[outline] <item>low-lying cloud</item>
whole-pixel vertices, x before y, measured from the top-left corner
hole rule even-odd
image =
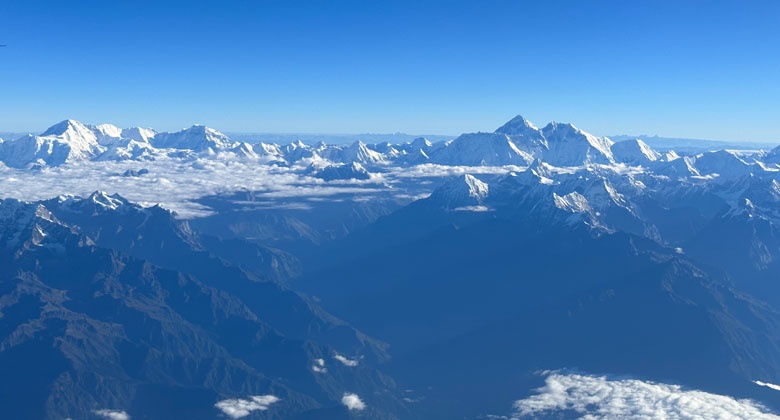
[[[491,167],[451,166],[426,164],[409,167],[386,167],[369,180],[350,179],[329,182],[310,176],[305,166],[284,166],[268,165],[258,160],[224,155],[210,157],[192,158],[160,157],[152,161],[84,161],[36,170],[10,168],[0,164],[0,198],[10,197],[25,201],[45,200],[61,195],[87,196],[97,190],[119,194],[131,201],[146,205],[158,204],[175,211],[183,218],[206,216],[212,213],[211,209],[197,202],[200,198],[242,191],[253,191],[258,200],[267,202],[269,208],[294,205],[290,200],[305,200],[312,199],[337,200],[339,195],[350,195],[351,200],[366,200],[379,194],[388,194],[401,199],[410,197],[419,198],[428,195],[436,185],[432,180],[468,173],[497,175],[522,169],[514,166]],[[139,176],[122,176],[129,172],[139,173],[142,169],[148,171]]]
[[[233,419],[237,419],[245,417],[249,415],[254,411],[264,411],[268,409],[270,405],[279,401],[280,399],[273,395],[265,395],[261,396],[253,396],[248,399],[230,399],[219,401],[214,406],[221,410],[224,414]]]
[[[739,400],[731,397],[694,390],[686,390],[677,385],[662,384],[632,379],[611,379],[605,376],[597,376],[552,372],[547,376],[545,386],[537,390],[537,394],[515,402],[513,420],[553,416],[557,414],[574,413],[580,418],[591,419],[601,418],[618,419],[626,418],[641,419],[751,419],[760,420],[769,419],[778,420],[780,417],[770,412],[767,408],[752,400]]]
[[[776,384],[759,381],[755,380],[757,381],[752,381],[756,384],[760,386],[766,387],[777,391],[780,391],[780,385],[776,385]]]
[[[360,411],[366,408],[365,404],[357,394],[351,393],[345,393],[341,400],[342,404],[346,406],[350,410]]]
[[[333,358],[341,363],[346,366],[350,367],[354,367],[358,365],[358,361],[353,359],[350,359],[344,356],[337,353],[333,356]]]
[[[314,360],[314,364],[312,365],[312,369],[314,372],[321,373],[327,373],[327,369],[325,366],[325,360],[320,358]]]
[[[94,411],[94,414],[105,419],[110,420],[130,420],[130,416],[127,412],[119,410],[102,409]]]
[[[119,194],[131,201],[146,205],[160,204],[186,218],[205,216],[211,213],[211,209],[195,202],[201,197],[228,194],[239,191],[254,191],[259,199],[267,199],[272,202],[317,197],[326,198],[341,194],[361,196],[389,192],[380,180],[353,180],[331,183],[307,176],[301,169],[265,165],[249,159],[231,159],[220,157],[199,159],[195,161],[167,158],[146,162],[130,161],[86,161],[38,170],[16,169],[0,166],[0,198],[15,198],[25,201],[45,200],[61,195],[71,195],[85,197],[97,190]],[[145,169],[149,172],[141,176],[131,177],[122,176],[126,171]]]

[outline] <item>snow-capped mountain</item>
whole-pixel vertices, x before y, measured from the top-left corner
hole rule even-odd
[[[534,159],[530,154],[519,149],[508,135],[499,133],[472,133],[462,135],[455,139],[446,143],[440,148],[430,153],[430,162],[445,165],[490,166],[515,165],[526,165]]]
[[[358,180],[366,180],[371,178],[371,173],[358,162],[353,162],[349,164],[343,164],[329,165],[320,169],[312,168],[313,176],[327,181],[340,180],[349,180],[353,179]]]
[[[0,148],[0,160],[8,166],[20,168],[29,167],[57,166],[78,161],[97,160],[153,160],[165,155],[184,156],[180,153],[173,152],[169,153],[166,149],[211,154],[223,151],[230,151],[242,156],[255,156],[251,145],[231,141],[227,136],[211,128],[196,125],[182,131],[171,133],[157,133],[153,130],[138,127],[122,129],[110,124],[88,125],[72,120],[65,120],[51,127],[39,136],[29,135],[10,141],[3,142]]]
[[[344,163],[353,162],[364,164],[381,164],[386,163],[385,157],[382,153],[369,149],[363,141],[358,141],[345,148],[339,150],[336,156],[328,155],[329,157],[333,156],[335,161]],[[385,151],[389,156],[393,156],[391,148],[386,148]]]
[[[433,143],[422,137],[403,144],[380,143],[371,145],[358,140],[349,145],[305,144],[299,140],[285,145],[260,142],[252,144],[235,141],[215,129],[198,124],[177,132],[162,132],[138,127],[122,129],[111,124],[87,125],[70,119],[57,124],[38,136],[30,135],[0,143],[0,162],[14,168],[57,166],[79,161],[116,161],[174,159],[197,160],[232,156],[256,161],[260,164],[291,165],[305,168],[314,163],[321,166],[358,163],[370,169],[385,167],[408,167],[428,163],[449,166],[527,166],[537,159],[557,167],[575,167],[584,165],[621,163],[632,166],[650,167],[670,176],[688,176],[699,173],[693,164],[688,172],[682,162],[666,165],[656,165],[662,162],[671,162],[681,157],[672,151],[662,155],[640,140],[631,140],[614,143],[607,138],[596,137],[570,124],[551,123],[540,129],[519,114],[492,133],[466,133],[453,140]],[[766,164],[775,167],[771,152],[765,159]],[[705,156],[703,162],[708,166],[710,158]]]
[[[43,204],[32,205],[13,199],[0,200],[0,248],[23,250],[32,247],[46,247],[58,250],[67,244],[76,245],[82,243],[89,243],[89,241],[80,241],[75,235],[75,230],[62,222]]]
[[[757,167],[756,163],[751,163],[734,153],[726,150],[707,152],[696,156],[694,164],[701,175],[705,175],[718,176],[722,178],[731,179],[742,177],[750,173],[753,169]]]
[[[521,137],[534,139],[534,138],[538,139],[540,134],[539,129],[531,122],[522,116],[521,115],[517,115],[499,128],[495,130],[496,133],[508,135],[514,137]]]
[[[607,138],[594,136],[577,128],[573,125],[551,122],[540,131],[547,142],[548,149],[542,153],[541,159],[553,165],[560,166],[579,166],[585,164],[609,164],[615,161],[610,148],[613,142]]]
[[[30,165],[45,165],[54,166],[81,160],[88,160],[99,156],[107,149],[98,143],[98,138],[94,131],[85,125],[73,120],[65,120],[51,127],[39,136],[27,135],[15,140],[5,142],[0,145],[0,158],[7,166],[16,167],[24,167]]]
[[[429,200],[440,203],[446,208],[454,210],[474,210],[478,211],[484,209],[482,206],[489,194],[489,185],[471,175],[467,174],[458,177],[446,183],[434,191],[429,198]]]
[[[201,125],[193,125],[192,127],[176,132],[171,132],[159,133],[154,136],[151,142],[156,148],[187,149],[199,152],[215,152],[233,147],[237,145],[225,135],[214,129]]]
[[[653,162],[657,161],[662,158],[662,155],[654,150],[640,139],[633,139],[619,142],[612,144],[610,149],[616,162],[624,163],[634,165],[648,165]]]

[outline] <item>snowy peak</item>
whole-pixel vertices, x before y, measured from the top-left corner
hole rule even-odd
[[[504,134],[511,136],[523,136],[534,135],[538,133],[538,128],[531,123],[531,122],[520,115],[517,115],[502,126],[495,130],[495,133]]]
[[[538,159],[535,159],[533,163],[524,171],[513,175],[513,182],[529,186],[537,185],[538,184],[551,185],[556,183],[555,179],[556,177],[551,167]]]
[[[591,207],[601,211],[605,210],[613,206],[628,208],[628,204],[623,195],[619,193],[615,187],[605,178],[598,178],[587,184],[584,189],[583,194],[587,199]]]
[[[74,240],[75,234],[74,230],[60,221],[43,205],[39,203],[29,203],[11,199],[0,200],[0,245],[10,248],[28,249],[34,247],[48,246],[57,247],[57,244],[70,240]]]
[[[517,165],[525,165],[533,161],[533,157],[519,148],[506,134],[494,133],[471,133],[462,135],[446,144],[442,147],[430,153],[430,160],[434,163],[449,165],[490,166]]]
[[[670,160],[660,160],[652,167],[655,174],[666,176],[675,179],[686,178],[694,176],[699,176],[700,174],[694,165],[694,158],[689,156],[685,156]]]
[[[284,162],[284,154],[281,147],[275,144],[262,143],[253,144],[252,149],[255,154],[262,158],[264,158],[270,162]]]
[[[616,162],[638,165],[641,165],[656,161],[660,159],[661,155],[640,139],[635,139],[631,140],[627,140],[614,143],[611,147],[611,151]]]
[[[254,151],[254,147],[250,144],[245,142],[240,142],[230,149],[234,153],[239,156],[250,157],[255,158],[259,155]]]
[[[84,138],[95,137],[95,133],[87,126],[77,121],[68,119],[60,122],[48,128],[41,136],[50,136],[68,139],[73,138]]]
[[[108,214],[127,214],[128,212],[141,210],[145,208],[138,204],[132,203],[118,194],[110,194],[104,191],[98,190],[85,197],[74,196],[70,195],[63,196],[40,202],[64,220],[69,220],[69,215],[78,214],[88,218]]]
[[[429,199],[444,208],[455,210],[471,210],[484,209],[483,204],[489,193],[489,187],[487,183],[483,182],[469,174],[465,174],[454,179],[444,184],[432,193]]]
[[[114,125],[110,124],[101,124],[94,127],[94,132],[100,136],[97,137],[102,137],[114,139],[118,139],[122,138],[122,129]]]
[[[342,151],[341,156],[342,162],[357,162],[367,164],[380,164],[385,163],[385,159],[382,154],[370,149],[361,141],[356,141]]]
[[[418,137],[409,143],[410,149],[413,150],[421,150],[425,151],[433,146],[433,143],[431,142],[427,139],[423,137]]]
[[[149,143],[157,133],[153,130],[147,128],[133,127],[131,128],[123,129],[121,132],[121,137],[143,143]]]
[[[352,162],[348,164],[334,165],[327,166],[319,170],[312,168],[315,177],[328,181],[341,180],[366,180],[371,178],[371,174],[364,166],[357,162]]]
[[[234,147],[234,142],[226,135],[214,129],[201,125],[194,125],[191,127],[178,132],[168,133],[159,133],[154,137],[153,146],[160,148],[169,148],[191,150],[198,152],[213,151],[213,152]]]
[[[465,174],[462,178],[462,182],[467,188],[469,196],[480,201],[480,202],[486,198],[488,194],[489,189],[487,184],[479,180],[473,176],[469,174]]]
[[[47,137],[68,145],[73,149],[74,153],[87,155],[95,153],[99,147],[97,139],[97,134],[89,127],[77,121],[71,120],[65,120],[47,129],[40,137]]]
[[[553,177],[552,169],[549,165],[537,158],[529,166],[526,170],[531,172],[535,175],[540,177],[551,178]]]
[[[580,129],[569,123],[563,123],[551,122],[541,130],[542,134],[548,142],[549,149],[542,158],[548,163],[558,166],[577,166],[585,164],[609,164],[615,162],[611,151],[612,141],[607,138],[594,136]]]
[[[694,164],[698,172],[704,175],[716,175],[722,177],[729,178],[740,177],[750,172],[751,168],[750,164],[734,153],[724,150],[704,153],[696,157]]]
[[[0,158],[6,165],[19,168],[29,166],[54,166],[74,161],[91,159],[103,153],[106,149],[98,144],[96,134],[88,127],[74,120],[65,120],[49,128],[40,136],[27,135],[13,141],[3,143],[0,152]]]
[[[561,196],[553,192],[553,199],[556,207],[562,210],[573,213],[590,213],[592,210],[588,201],[583,195],[577,192],[571,192],[571,193]]]
[[[103,191],[95,191],[88,197],[88,201],[92,203],[97,207],[102,208],[106,210],[115,210],[123,206],[129,204],[127,200],[117,194],[110,195]]]

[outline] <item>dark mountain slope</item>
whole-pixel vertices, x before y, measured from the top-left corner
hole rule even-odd
[[[92,241],[55,217],[44,206],[7,200],[0,203],[0,214],[10,217],[0,220],[0,293],[0,366],[5,374],[0,381],[0,405],[8,418],[91,418],[98,409],[126,410],[134,418],[214,418],[219,412],[213,404],[225,398],[247,398],[252,395],[274,395],[282,399],[263,414],[272,418],[290,418],[297,415],[348,417],[348,412],[341,402],[342,393],[359,391],[366,404],[365,415],[392,419],[406,412],[396,395],[394,380],[372,368],[371,358],[361,359],[357,366],[345,366],[333,358],[340,353],[352,357],[361,354],[355,347],[332,347],[312,339],[319,334],[313,329],[310,337],[299,337],[281,332],[294,324],[284,324],[281,330],[272,323],[298,311],[297,323],[330,331],[344,331],[342,339],[372,349],[371,340],[346,326],[330,323],[331,317],[271,282],[252,282],[245,277],[229,278],[240,271],[222,271],[227,278],[211,279],[212,284],[245,282],[275,286],[260,290],[261,296],[248,296],[257,312],[243,301],[243,296],[225,291],[187,273],[159,268],[152,264],[92,245]],[[313,371],[318,359],[323,359],[328,372]]]
[[[389,343],[397,358],[393,364],[393,375],[426,396],[417,406],[423,413],[472,416],[505,410],[520,391],[535,386],[530,374],[539,369],[572,368],[662,380],[733,395],[757,395],[751,380],[780,381],[780,315],[772,308],[732,289],[727,282],[711,276],[680,254],[647,239],[621,233],[608,234],[582,224],[555,226],[556,217],[505,219],[495,216],[466,226],[449,225],[401,245],[391,246],[301,279],[301,286],[322,299],[322,305],[341,317],[354,320],[357,327]],[[394,221],[402,224],[415,219],[405,214]]]

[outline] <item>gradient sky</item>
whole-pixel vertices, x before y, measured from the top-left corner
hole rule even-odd
[[[201,122],[224,131],[349,133],[392,132],[456,134],[473,131],[491,131],[518,113],[541,125],[551,120],[569,122],[598,135],[623,133],[734,140],[780,141],[780,1],[665,1],[405,1],[280,1],[4,0],[0,4],[0,44],[9,44],[0,50],[0,131],[37,131],[68,117],[91,123],[109,122],[122,126],[146,126],[168,131]]]

